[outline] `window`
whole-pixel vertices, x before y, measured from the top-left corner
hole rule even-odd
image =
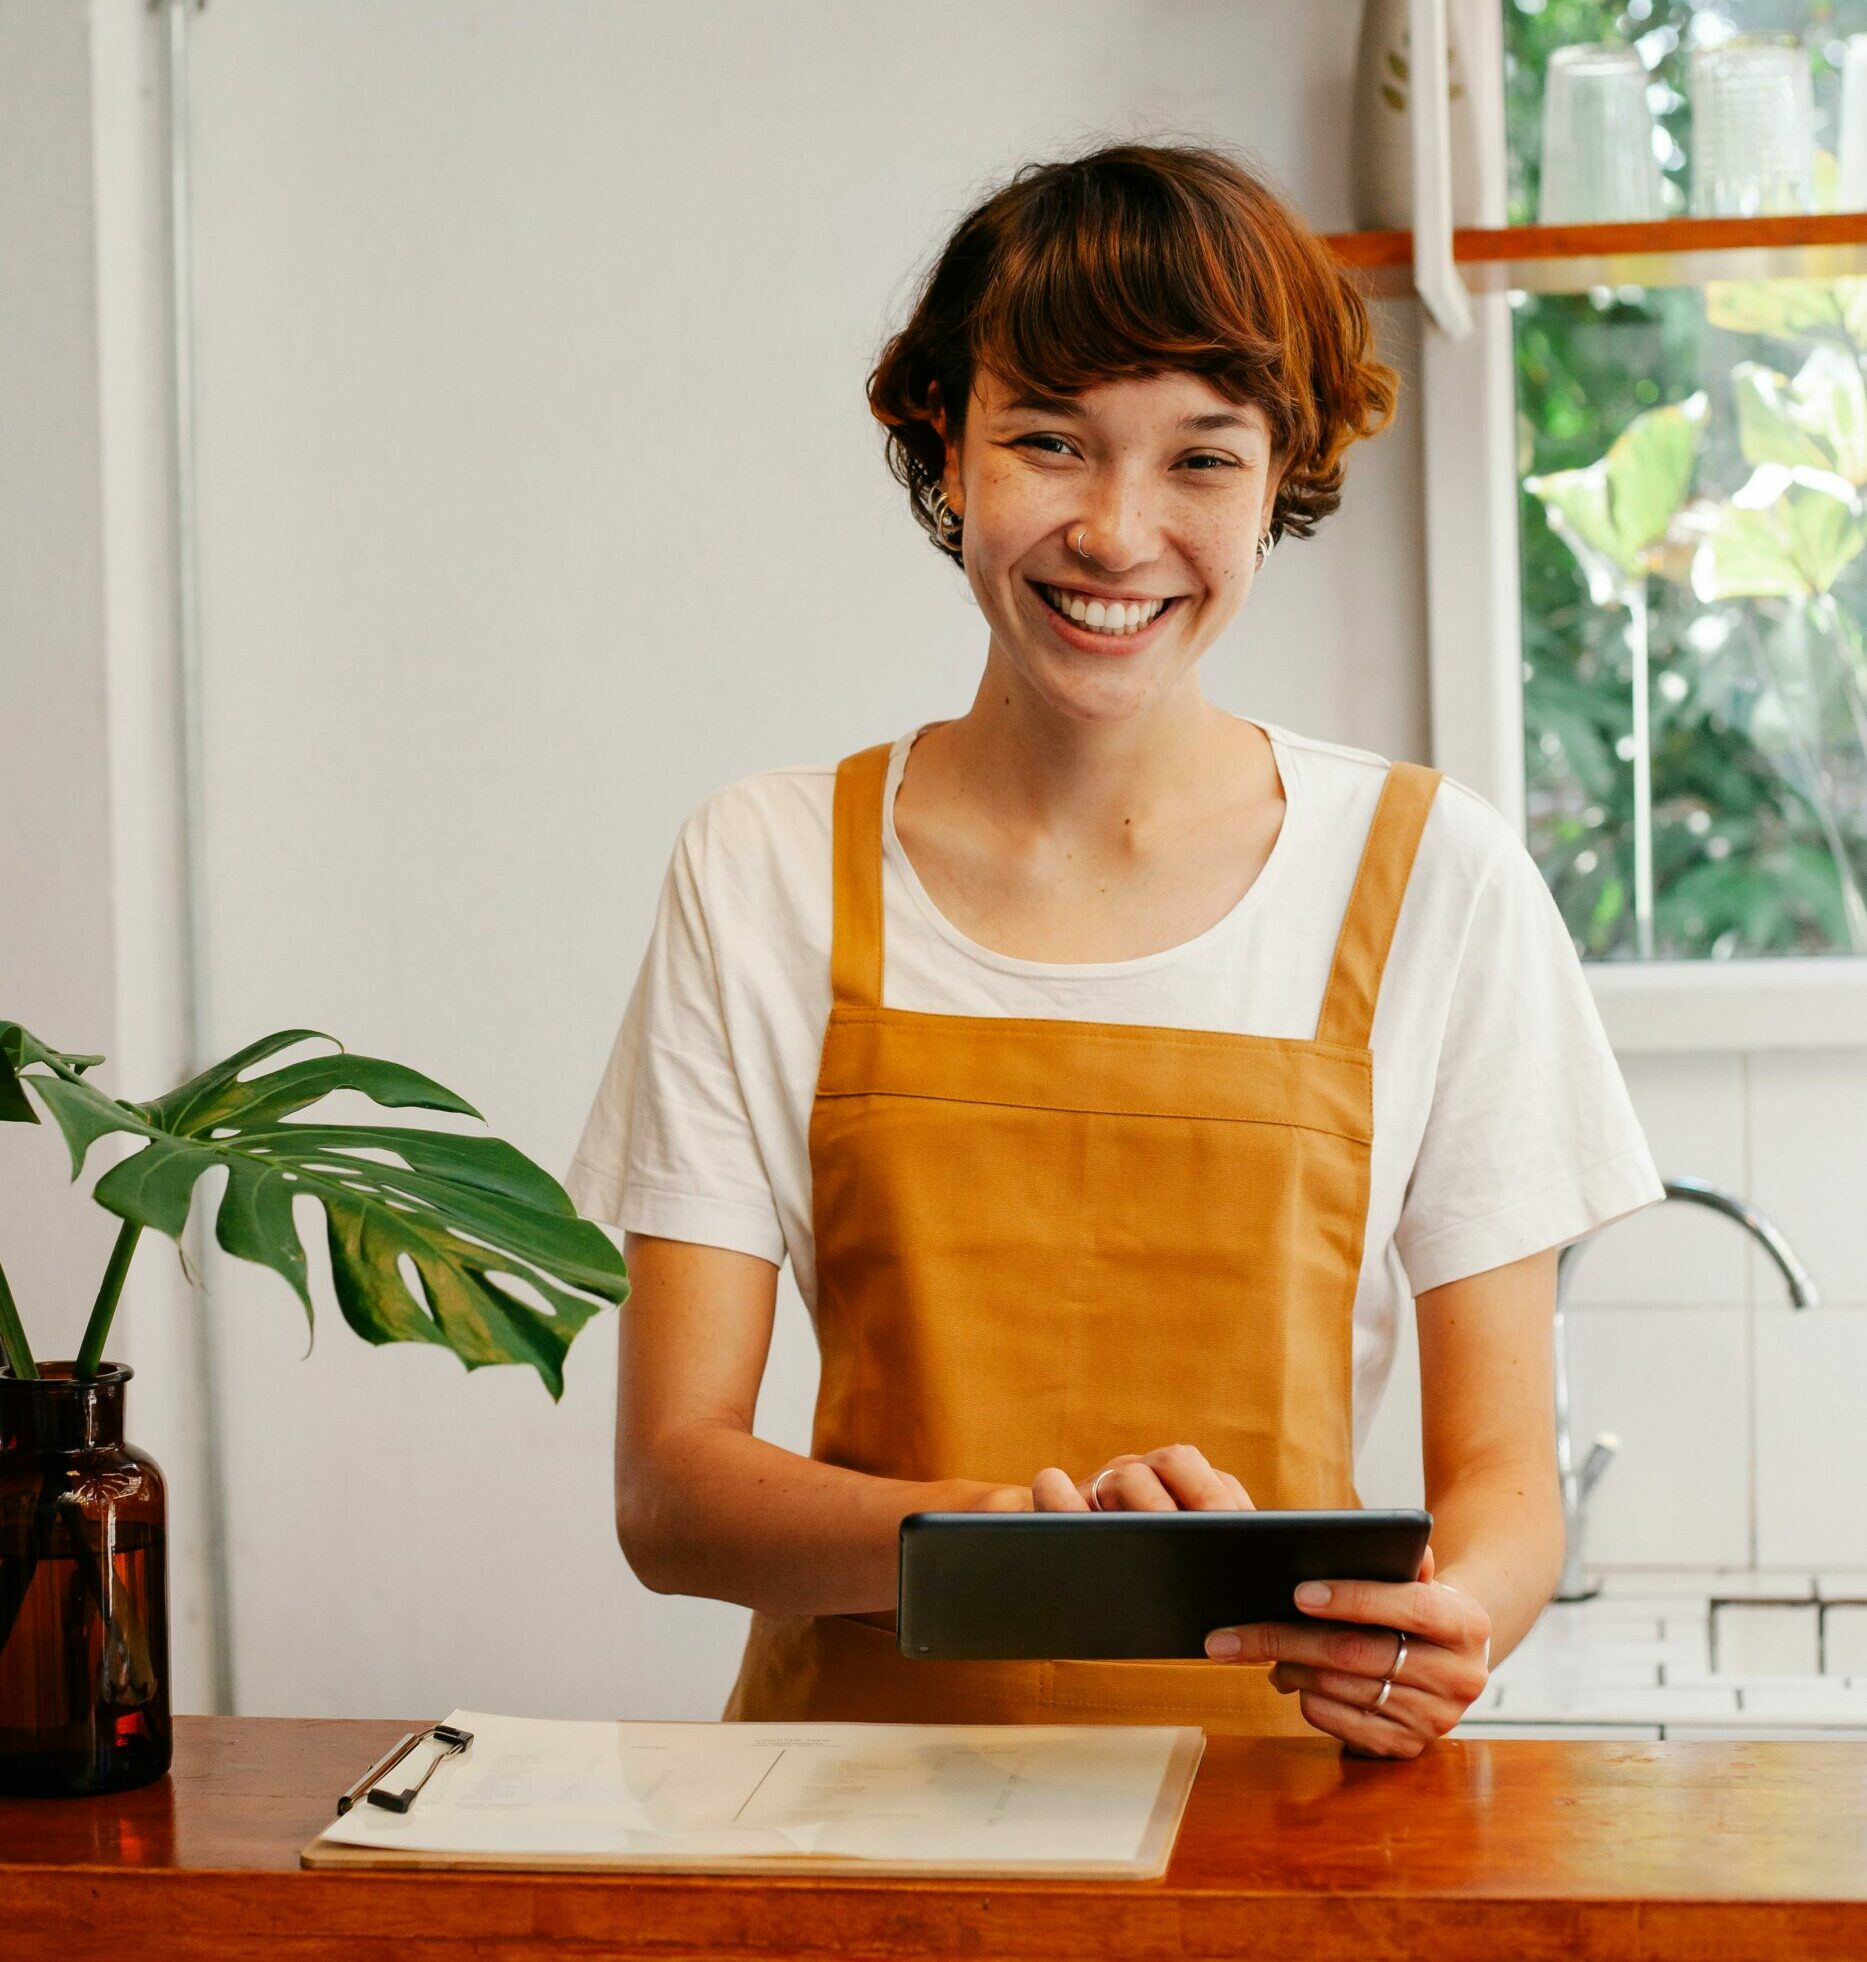
[[[1695,961],[1867,954],[1867,390],[1867,278],[1822,282],[1781,280],[1510,296],[1516,386],[1525,833],[1582,954],[1592,961]],[[1552,48],[1575,41],[1626,40],[1644,59],[1669,205],[1682,211],[1690,136],[1686,65],[1693,46],[1740,31],[1797,33],[1812,64],[1818,145],[1817,208],[1832,208],[1840,68],[1846,34],[1867,31],[1867,0],[1623,0],[1502,0],[1509,217],[1519,223],[1535,216],[1543,69]]]

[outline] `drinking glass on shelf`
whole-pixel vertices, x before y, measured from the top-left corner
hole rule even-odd
[[[1748,216],[1812,210],[1814,135],[1811,74],[1808,55],[1792,36],[1739,36],[1716,46],[1696,49],[1690,67],[1693,137],[1691,209],[1698,216]]]
[[[1839,109],[1839,132],[1836,187],[1836,210],[1847,211],[1867,209],[1867,32],[1849,35],[1845,47]]]
[[[1538,219],[1541,224],[1625,222],[1660,219],[1664,214],[1662,171],[1655,145],[1655,126],[1647,95],[1647,72],[1639,53],[1629,46],[1583,43],[1553,49],[1546,66]]]

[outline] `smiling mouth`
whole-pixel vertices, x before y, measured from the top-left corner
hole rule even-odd
[[[1077,600],[1081,613],[1066,610],[1058,601],[1062,590],[1037,581],[1027,581],[1049,611],[1081,631],[1101,635],[1116,641],[1135,636],[1150,629],[1184,597],[1175,596],[1159,601],[1108,604],[1100,601]],[[1110,625],[1107,615],[1118,611],[1123,624]],[[1089,617],[1092,607],[1096,617]]]

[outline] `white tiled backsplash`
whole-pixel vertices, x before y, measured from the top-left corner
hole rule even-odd
[[[1859,1587],[1860,1603],[1835,1604],[1824,1611],[1823,1638],[1824,1667],[1826,1671],[1867,1681],[1867,1586]]]
[[[1617,1433],[1621,1448],[1589,1499],[1584,1554],[1590,1570],[1685,1568],[1798,1571],[1867,1568],[1867,1049],[1626,1057],[1622,1070],[1661,1173],[1703,1179],[1750,1199],[1780,1228],[1822,1295],[1822,1306],[1797,1312],[1769,1258],[1736,1223],[1690,1203],[1661,1205],[1602,1229],[1575,1264],[1567,1299],[1573,1432],[1579,1462],[1597,1430]],[[1410,1315],[1392,1380],[1358,1467],[1357,1488],[1366,1504],[1421,1504],[1417,1345]],[[1838,1638],[1867,1648],[1867,1627],[1850,1624]]]
[[[1599,1594],[1584,1603],[1550,1603],[1518,1647],[1497,1662],[1489,1682],[1457,1728],[1456,1736],[1593,1737],[1632,1739],[1838,1737],[1867,1735],[1867,1677],[1850,1673],[1846,1636],[1825,1648],[1818,1632],[1826,1622],[1850,1632],[1867,1610],[1861,1574],[1736,1575],[1669,1570],[1622,1570],[1604,1578]]]

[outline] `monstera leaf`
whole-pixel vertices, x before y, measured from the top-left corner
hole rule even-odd
[[[217,1166],[228,1175],[216,1218],[217,1241],[227,1253],[271,1267],[291,1285],[312,1318],[305,1253],[293,1220],[293,1200],[309,1195],[323,1206],[334,1286],[346,1321],[369,1342],[420,1341],[449,1346],[469,1369],[514,1361],[535,1367],[555,1398],[562,1396],[562,1362],[572,1338],[606,1303],[626,1300],[629,1285],[621,1255],[599,1227],[580,1218],[558,1182],[516,1149],[495,1138],[404,1127],[285,1120],[334,1091],[354,1089],[384,1107],[414,1106],[480,1117],[470,1104],[432,1079],[390,1061],[338,1051],[245,1077],[246,1068],[296,1043],[336,1039],[305,1028],[274,1033],[147,1104],[114,1101],[82,1078],[102,1058],[54,1052],[16,1023],[0,1021],[0,1120],[38,1121],[23,1090],[35,1091],[64,1133],[76,1180],[94,1141],[113,1132],[145,1141],[98,1180],[93,1197],[122,1220],[181,1239],[198,1179]],[[520,1280],[550,1306],[545,1313],[502,1284],[501,1275]],[[405,1259],[419,1278],[419,1296],[403,1276]]]
[[[1849,351],[1832,345],[1818,345],[1793,379],[1758,362],[1740,362],[1730,371],[1741,451],[1752,466],[1770,464],[1826,472],[1857,488],[1867,481],[1867,389],[1858,359]]]
[[[1813,335],[1839,340],[1857,351],[1867,350],[1867,279],[1854,277],[1831,280],[1782,279],[1708,283],[1705,288],[1705,317],[1710,325],[1746,335],[1765,335],[1797,343]]]
[[[1690,489],[1708,406],[1707,393],[1699,391],[1681,401],[1635,416],[1603,456],[1588,466],[1527,478],[1524,487],[1542,500],[1550,527],[1569,545],[1583,571],[1595,604],[1610,604],[1651,571],[1670,524]]]
[[[1723,504],[1709,510],[1698,524],[1701,538],[1692,562],[1691,584],[1703,604],[1744,597],[1814,598],[1827,592],[1867,542],[1867,529],[1846,482],[1829,474],[1768,464],[1759,466],[1743,488]]]
[[[36,1115],[20,1087],[18,1072],[31,1063],[45,1064],[64,1077],[75,1082],[84,1070],[105,1061],[103,1056],[66,1054],[48,1049],[17,1023],[0,1022],[0,1121],[39,1122]]]

